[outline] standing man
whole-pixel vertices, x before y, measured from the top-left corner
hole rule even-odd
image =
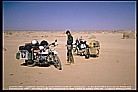
[[[72,45],[73,41],[73,38],[69,30],[66,31],[67,37],[67,63],[71,63],[69,64],[73,63],[74,65],[74,59],[72,54],[73,44]]]

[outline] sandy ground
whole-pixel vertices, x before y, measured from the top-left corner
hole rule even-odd
[[[63,32],[48,32],[40,31],[42,32],[36,31],[22,31],[24,32],[16,31],[12,31],[11,33],[9,32],[3,32],[3,44],[4,42],[3,49],[3,89],[8,89],[12,88],[19,89],[30,89],[39,87],[37,89],[49,87],[48,89],[52,89],[52,87],[59,86],[57,89],[62,89],[66,86],[68,90],[69,88],[74,90],[75,88],[82,89],[78,87],[92,87],[86,89],[105,89],[103,88],[113,89],[117,88],[136,89],[136,74],[135,76],[136,68],[136,49],[135,47],[136,43],[136,39],[121,39],[122,37],[122,33],[105,33],[107,32],[100,33],[92,32],[94,33],[86,32],[72,32],[73,38],[74,36],[74,42],[76,38],[81,36],[85,39],[86,39],[88,43],[92,40],[95,39],[99,41],[101,46],[100,53],[99,57],[97,58],[92,57],[86,60],[84,56],[74,56],[75,61],[75,65],[66,65],[66,46],[65,48],[66,42],[66,34]],[[23,66],[20,64],[24,63],[24,60],[17,60],[15,56],[18,49],[19,45],[24,45],[25,42],[32,42],[30,41],[34,39],[41,40],[45,39],[46,40],[50,43],[54,41],[55,39],[59,39],[58,40],[59,45],[55,48],[61,61],[63,70],[60,71],[53,66],[45,67],[39,67],[37,66],[33,67]],[[96,38],[94,38],[88,39],[93,36]],[[60,88],[60,86],[63,87],[63,88]]]

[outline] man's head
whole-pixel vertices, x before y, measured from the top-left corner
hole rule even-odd
[[[67,30],[66,33],[69,37],[70,34],[70,30]]]

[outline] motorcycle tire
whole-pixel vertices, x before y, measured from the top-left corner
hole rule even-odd
[[[37,61],[33,60],[29,59],[30,60],[25,60],[26,65],[30,67],[35,66],[36,62]]]
[[[97,53],[96,57],[99,57],[99,49],[97,49],[98,53]]]
[[[85,59],[89,59],[90,57],[89,53],[88,55],[87,53],[85,56]]]
[[[56,54],[55,59],[56,60],[55,63],[56,61],[55,67],[60,70],[62,70],[62,67],[61,62],[58,56]]]

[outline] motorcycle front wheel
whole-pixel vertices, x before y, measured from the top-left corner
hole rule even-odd
[[[90,55],[89,48],[86,48],[85,57],[85,59],[89,59],[90,57]]]
[[[58,56],[56,54],[55,59],[55,64],[54,65],[57,69],[62,70],[62,67],[61,62]]]

